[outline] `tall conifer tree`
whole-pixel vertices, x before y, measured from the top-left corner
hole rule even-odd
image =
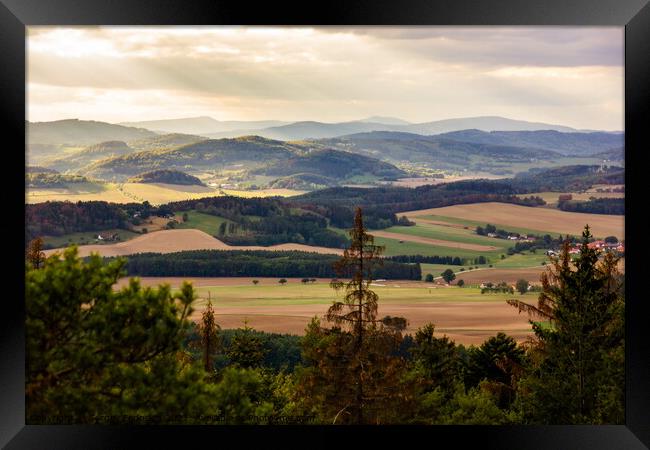
[[[624,300],[617,265],[618,259],[609,251],[600,256],[597,249],[588,247],[592,237],[587,225],[583,233],[580,253],[576,261],[571,261],[568,240],[564,243],[561,253],[542,276],[542,290],[536,307],[517,300],[508,300],[510,304],[547,322],[546,326],[539,322],[532,322],[536,339],[532,348],[533,360],[537,361],[520,385],[524,414],[528,421],[542,423],[623,423],[624,379],[623,365],[624,345]]]

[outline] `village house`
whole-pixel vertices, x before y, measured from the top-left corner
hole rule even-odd
[[[606,247],[608,245],[602,240],[597,240],[588,244],[588,248],[593,249],[602,249]]]
[[[119,237],[118,233],[114,233],[110,234],[98,234],[96,239],[102,241],[115,241],[119,239]]]

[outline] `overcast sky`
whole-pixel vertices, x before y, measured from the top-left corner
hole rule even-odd
[[[221,27],[28,27],[27,120],[45,121],[69,118],[114,122],[205,116],[221,120],[311,120],[334,122],[360,119],[372,115],[393,116],[415,123],[457,117],[492,115],[558,124],[584,129],[623,130],[624,112],[623,27],[542,27]]]

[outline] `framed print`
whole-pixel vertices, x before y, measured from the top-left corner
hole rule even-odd
[[[20,144],[7,145],[5,187],[25,191],[6,197],[5,237],[22,227],[24,239],[6,239],[12,270],[2,328],[2,444],[9,448],[122,448],[137,439],[180,446],[190,436],[210,440],[226,437],[302,443],[360,432],[371,441],[402,440],[409,434],[490,448],[647,448],[650,443],[650,365],[642,272],[644,133],[649,117],[650,6],[644,1],[455,2],[453,6],[425,1],[334,3],[302,10],[278,3],[258,8],[228,2],[100,2],[0,0],[1,113],[6,135]]]

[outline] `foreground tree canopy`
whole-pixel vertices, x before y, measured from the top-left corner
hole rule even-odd
[[[198,295],[189,283],[174,291],[167,284],[154,288],[143,288],[135,278],[118,291],[113,286],[124,273],[124,259],[106,261],[96,256],[81,260],[73,246],[60,255],[44,258],[39,240],[32,243],[26,255],[26,379],[27,423],[130,423],[130,417],[150,417],[158,423],[173,423],[472,424],[621,424],[624,420],[624,301],[621,276],[616,270],[616,257],[589,248],[590,232],[585,228],[580,256],[572,262],[566,245],[547,267],[537,306],[514,298],[510,303],[531,315],[534,337],[523,345],[501,332],[477,346],[458,345],[445,336],[440,336],[433,324],[426,324],[411,334],[406,332],[409,323],[402,317],[379,317],[379,296],[369,288],[381,251],[365,229],[361,210],[357,210],[348,249],[335,267],[344,281],[331,285],[343,291],[345,297],[325,311],[327,320],[312,319],[303,337],[259,332],[244,324],[239,330],[221,330],[218,324],[219,299],[210,299],[194,324],[190,318]]]

